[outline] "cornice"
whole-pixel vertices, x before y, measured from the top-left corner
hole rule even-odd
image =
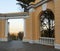
[[[45,3],[52,1],[53,0],[42,0],[44,1],[39,1],[38,3],[28,6],[27,9],[34,8],[38,7],[44,4]]]

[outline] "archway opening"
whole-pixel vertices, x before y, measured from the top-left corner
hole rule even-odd
[[[41,37],[47,37],[54,38],[55,36],[55,32],[54,34],[55,30],[54,28],[55,26],[55,22],[54,24],[55,20],[54,22],[55,18],[54,20],[54,15],[52,11],[48,9],[44,11],[43,10],[40,16],[40,27],[41,33]]]
[[[55,21],[54,17],[54,13],[49,9],[46,10],[41,12],[40,17],[40,31],[41,35],[40,40],[41,44],[47,45],[54,46],[54,44],[55,38],[54,40],[55,36],[55,25],[54,21],[55,23],[54,19]]]
[[[8,30],[9,28],[8,39],[9,40],[22,40],[22,39],[24,35],[24,19],[8,19],[9,25],[7,26],[9,26]]]

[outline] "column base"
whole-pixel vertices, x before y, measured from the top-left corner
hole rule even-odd
[[[6,38],[0,38],[0,41],[8,41],[8,39]]]
[[[60,49],[60,44],[55,44],[55,48],[57,49]]]

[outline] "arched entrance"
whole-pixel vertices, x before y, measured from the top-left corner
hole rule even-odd
[[[54,30],[55,32],[54,26],[55,28],[54,19],[55,21],[54,17],[54,13],[49,9],[46,10],[41,12],[40,17],[40,26],[41,38],[43,40],[41,40],[43,44],[50,45],[54,45],[54,41],[55,35]]]

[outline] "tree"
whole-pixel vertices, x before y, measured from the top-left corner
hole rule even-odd
[[[42,31],[41,30],[42,36],[49,37],[54,37],[54,22],[53,24],[54,20],[54,15],[52,11],[48,9],[44,11],[43,10],[40,16],[41,21],[40,19],[41,23],[41,27]]]
[[[35,1],[36,0],[16,0],[20,3],[16,3],[20,5],[21,5],[22,8],[24,8],[24,12],[25,12],[29,9],[26,8],[30,5],[28,4]]]
[[[19,32],[18,35],[18,39],[22,40],[24,35],[24,33],[23,32]]]

